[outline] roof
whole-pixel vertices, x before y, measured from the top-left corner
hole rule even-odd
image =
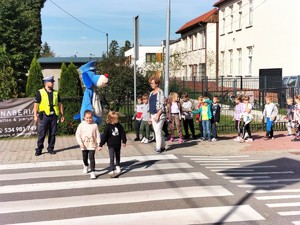
[[[220,0],[217,2],[212,6],[217,7],[219,7],[217,6],[224,2],[228,0]]]
[[[40,63],[47,64],[53,64],[60,63],[58,64],[65,63],[69,63],[73,62],[75,64],[79,63],[80,64],[84,64],[92,60],[98,60],[102,58],[98,57],[42,57],[38,59],[39,64]]]
[[[180,29],[175,32],[178,33],[182,33],[193,28],[199,24],[199,23],[203,23],[207,22],[210,17],[216,12],[217,12],[217,9],[215,8],[210,11],[190,21],[183,25]]]

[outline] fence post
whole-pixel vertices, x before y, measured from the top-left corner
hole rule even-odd
[[[196,76],[193,76],[194,80],[194,85],[193,83],[194,87],[194,93],[193,96],[194,94],[193,98],[195,99],[195,88],[196,80]]]
[[[201,85],[202,96],[204,96],[204,91],[203,93],[204,87],[204,78],[202,78]]]

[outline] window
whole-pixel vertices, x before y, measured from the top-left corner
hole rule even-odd
[[[146,62],[156,62],[156,53],[146,53]]]
[[[221,75],[224,75],[225,73],[225,64],[224,66],[225,60],[225,52],[223,51],[221,51],[221,55],[220,59],[221,63],[220,61],[221,70],[220,71]]]
[[[240,47],[238,50],[237,48],[238,54],[238,75],[241,75],[242,73],[242,50]]]
[[[193,69],[193,77],[194,75],[193,79],[194,81],[194,78],[198,77],[197,76],[197,71],[198,67],[197,69],[197,64],[194,64]]]
[[[225,32],[226,20],[225,13],[225,9],[223,9],[222,12],[222,16],[223,20],[222,18],[223,24],[223,33],[222,31],[223,35]]]
[[[239,13],[238,28],[238,29],[242,29],[242,2],[238,2]]]
[[[205,31],[202,31],[201,34],[201,44],[202,46],[200,47],[205,48],[206,44],[205,35]]]
[[[199,73],[200,79],[205,79],[206,75],[206,67],[204,63],[200,63],[202,64],[199,64]]]
[[[233,12],[233,6],[228,7],[230,8],[230,32],[234,31],[233,30],[234,17]]]
[[[197,48],[197,34],[195,34],[192,36],[193,38],[192,42],[193,40],[193,49],[191,50],[196,50]]]
[[[249,26],[252,26],[253,24],[253,0],[249,0]]]
[[[252,57],[253,53],[253,49],[252,46],[248,46],[250,47],[247,47],[248,51],[248,74],[251,75],[252,75],[252,62],[253,58]]]
[[[230,65],[229,72],[231,75],[233,72],[233,50],[231,50],[233,49],[229,50],[230,61]]]
[[[183,74],[184,72],[183,77],[185,77],[186,79],[187,75],[187,66],[185,64],[183,67],[183,72],[184,70]]]

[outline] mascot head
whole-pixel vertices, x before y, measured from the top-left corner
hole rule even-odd
[[[98,87],[98,88],[107,86],[108,80],[108,74],[100,75],[98,75],[94,72],[96,71],[95,64],[96,66],[96,61],[94,60],[95,61],[91,61],[83,65],[79,68],[82,74],[82,80],[86,88],[92,88],[93,86]]]

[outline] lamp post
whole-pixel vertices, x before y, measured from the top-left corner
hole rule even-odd
[[[166,57],[165,64],[165,76],[164,93],[165,97],[168,97],[169,93],[169,51],[170,33],[170,17],[171,9],[170,11],[171,5],[171,0],[168,0],[167,11],[166,34],[166,54],[165,59]]]

